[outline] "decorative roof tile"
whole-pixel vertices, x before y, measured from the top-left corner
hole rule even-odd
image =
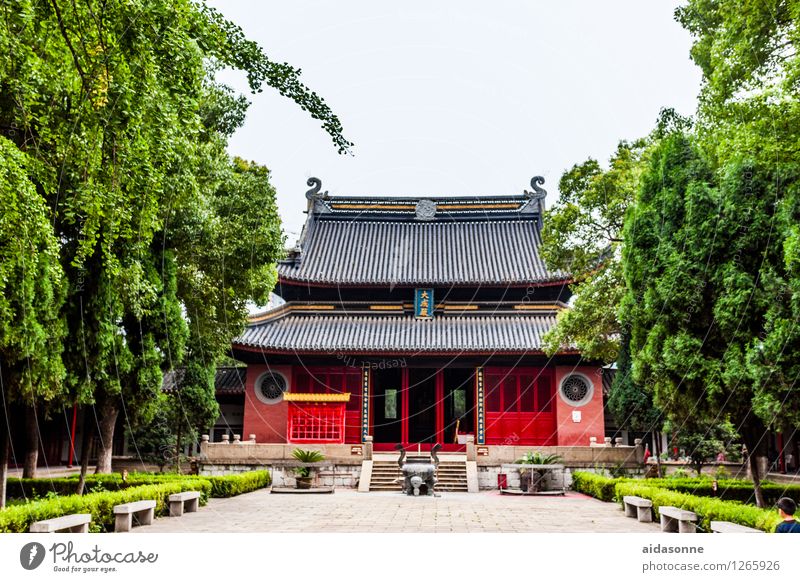
[[[282,280],[347,285],[490,285],[524,284],[563,281],[569,277],[565,272],[548,270],[539,254],[541,239],[536,218],[514,218],[468,221],[418,221],[319,219],[309,222],[300,254],[278,265],[278,271]]]
[[[284,283],[308,283],[326,285],[370,286],[473,285],[523,285],[565,281],[570,277],[566,272],[549,270],[539,256],[540,237],[546,192],[541,186],[545,179],[537,175],[531,181],[532,192],[525,190],[522,195],[462,197],[356,197],[330,196],[318,178],[311,178],[306,182],[312,188],[305,194],[309,201],[308,218],[296,248],[278,266],[278,273]]]
[[[245,390],[246,367],[221,367],[216,369],[215,378],[215,392],[217,395],[224,394],[244,394]],[[175,390],[183,380],[185,372],[185,368],[179,368],[165,373],[162,382],[162,391],[167,392],[171,392]]]
[[[543,335],[555,325],[555,314],[523,312],[518,314],[499,315],[440,315],[431,320],[416,319],[411,315],[379,314],[315,314],[289,313],[277,318],[249,325],[241,336],[234,340],[234,347],[251,347],[269,351],[334,353],[345,352],[353,353],[374,352],[403,353],[438,352],[458,353],[463,352],[504,352],[523,353],[541,350]]]

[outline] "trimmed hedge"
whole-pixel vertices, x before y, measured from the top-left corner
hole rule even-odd
[[[113,512],[113,507],[118,504],[149,499],[156,500],[155,515],[163,515],[168,513],[168,498],[170,494],[192,490],[201,492],[200,504],[205,504],[212,487],[210,481],[200,478],[192,478],[180,480],[169,480],[171,482],[126,488],[118,491],[107,491],[87,494],[82,496],[72,495],[37,501],[21,505],[10,506],[0,511],[0,532],[26,533],[33,522],[78,513],[92,513],[92,531],[113,531],[115,518]]]
[[[755,504],[755,498],[752,482],[732,479],[719,480],[717,493],[713,492],[713,480],[705,478],[685,479],[654,479],[645,481],[650,485],[682,493],[704,497],[716,497],[726,501],[737,501],[750,504]],[[768,482],[762,482],[762,490],[765,501],[769,505],[773,505],[782,497],[791,497],[795,502],[800,503],[800,485],[779,484]]]
[[[229,497],[268,486],[271,482],[269,471],[255,471],[241,474],[216,477],[208,477],[168,473],[131,473],[124,482],[119,473],[105,474],[95,474],[87,476],[84,492],[108,491],[113,492],[140,486],[201,479],[210,482],[212,486],[211,497]],[[43,498],[52,493],[62,496],[75,495],[78,479],[76,475],[70,477],[47,479],[31,479],[9,478],[7,482],[7,495],[9,499],[30,499]]]
[[[69,477],[53,478],[39,478],[31,479],[11,478],[7,479],[7,496],[11,499],[32,499],[45,497],[49,494],[54,493],[60,496],[67,496],[75,494],[79,476],[74,475]],[[199,478],[195,475],[171,474],[131,473],[124,482],[120,473],[111,473],[109,474],[95,474],[87,475],[84,492],[111,491],[118,491],[123,489],[145,485],[187,480]]]
[[[254,471],[239,474],[223,476],[207,477],[202,477],[211,482],[211,497],[218,498],[230,497],[249,492],[269,486],[271,483],[271,474],[267,471]]]
[[[714,520],[727,521],[769,532],[773,532],[780,521],[777,511],[764,509],[734,501],[725,501],[714,498],[696,496],[649,485],[644,483],[627,480],[616,483],[615,493],[616,497],[620,501],[625,495],[633,495],[651,500],[657,513],[660,506],[674,506],[697,513],[699,526],[702,530],[710,531],[710,521]]]
[[[755,505],[755,500],[752,481],[729,479],[718,481],[718,491],[714,492],[712,479],[704,478],[680,478],[645,479],[613,478],[586,472],[574,472],[572,489],[605,501],[615,501],[615,486],[619,483],[633,483],[701,497],[717,498],[724,501],[735,501]],[[767,482],[762,482],[762,489],[766,504],[773,505],[782,497],[790,497],[800,505],[800,485],[786,485]]]
[[[615,500],[615,486],[622,479],[616,479],[593,473],[587,472],[577,471],[572,474],[572,489],[594,497],[603,501],[609,502]]]

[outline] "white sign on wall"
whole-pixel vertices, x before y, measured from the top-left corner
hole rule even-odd
[[[572,413],[572,419],[574,423],[580,423],[581,421],[581,411],[579,410],[573,410]]]

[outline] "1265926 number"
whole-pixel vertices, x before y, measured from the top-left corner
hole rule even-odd
[[[780,570],[780,562],[776,560],[736,560],[734,563],[734,569],[741,571],[776,571]]]

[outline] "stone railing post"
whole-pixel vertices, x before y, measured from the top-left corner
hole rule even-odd
[[[234,444],[241,444],[241,435],[237,434],[234,434],[233,436],[233,440]]]
[[[254,434],[250,434],[248,438],[249,438],[249,442],[252,444],[256,444],[256,435]]]
[[[606,447],[610,447],[612,446],[611,439],[612,441],[611,437],[604,437],[604,446]]]
[[[477,461],[477,456],[475,443],[475,439],[474,435],[466,435],[466,461]]]
[[[368,435],[364,437],[364,460],[373,460],[373,436]]]
[[[221,440],[222,444],[229,444],[229,436],[226,432],[226,434],[223,434]]]
[[[208,452],[208,447],[210,438],[208,434],[201,435],[200,452],[201,456],[207,456]]]

